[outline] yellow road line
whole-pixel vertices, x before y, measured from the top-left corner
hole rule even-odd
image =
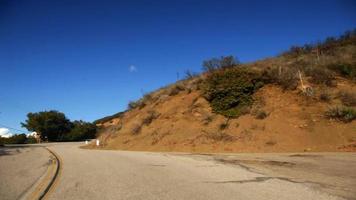
[[[28,199],[31,200],[38,200],[47,199],[49,195],[53,191],[55,187],[58,183],[58,181],[62,167],[61,164],[62,162],[60,157],[53,151],[46,147],[45,147],[51,154],[51,163],[46,172],[46,174],[44,177],[36,187]]]

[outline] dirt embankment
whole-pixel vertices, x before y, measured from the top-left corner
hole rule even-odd
[[[147,105],[143,108],[136,108],[126,113],[122,116],[114,119],[101,125],[101,134],[100,138],[103,142],[103,148],[109,149],[159,151],[219,152],[290,152],[313,151],[356,151],[356,122],[345,123],[328,119],[324,115],[325,110],[333,103],[337,103],[338,98],[327,103],[300,95],[297,91],[284,91],[277,86],[267,85],[254,94],[255,102],[249,113],[236,119],[229,119],[213,113],[208,102],[196,91],[191,92],[183,91],[176,95],[172,96],[167,95]],[[340,90],[356,91],[355,85],[343,79],[339,79],[337,87],[332,88],[331,93],[336,95]],[[255,116],[262,109],[266,116]]]

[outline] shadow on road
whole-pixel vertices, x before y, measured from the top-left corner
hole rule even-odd
[[[0,147],[0,156],[6,156],[15,155],[21,153],[21,151],[26,149],[30,147],[28,146],[2,146],[4,147]]]

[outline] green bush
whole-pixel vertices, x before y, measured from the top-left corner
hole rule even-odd
[[[252,95],[256,90],[263,86],[260,73],[254,70],[246,68],[231,68],[224,70],[216,71],[210,74],[205,81],[204,88],[204,96],[210,103],[214,112],[221,114],[227,117],[237,117],[243,114],[245,114],[247,109],[253,102]]]
[[[354,108],[350,107],[340,106],[335,106],[337,107],[332,107],[325,113],[326,117],[330,118],[331,119],[337,119],[344,122],[350,122],[356,119],[356,111]]]

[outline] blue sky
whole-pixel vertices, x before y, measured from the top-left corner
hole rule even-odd
[[[53,109],[63,112],[72,120],[80,119],[91,121],[125,109],[129,100],[138,99],[142,94],[176,81],[178,72],[182,76],[187,68],[198,73],[201,69],[201,61],[207,58],[224,55],[236,55],[243,63],[275,55],[295,44],[301,44],[322,39],[328,36],[337,36],[346,30],[356,28],[356,1],[337,0],[313,1],[216,1],[202,0],[152,1],[63,0],[59,1],[35,0],[0,0],[0,127],[7,126],[21,129],[20,122],[25,121],[27,113]]]

